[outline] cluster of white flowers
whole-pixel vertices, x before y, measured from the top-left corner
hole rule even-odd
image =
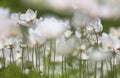
[[[99,18],[91,16],[87,14],[82,13],[75,13],[71,21],[72,23],[70,24],[69,20],[64,21],[55,17],[52,16],[48,17],[41,17],[37,20],[37,11],[34,12],[33,10],[29,9],[24,13],[15,13],[11,14],[11,20],[9,17],[9,13],[8,9],[0,9],[0,12],[6,12],[4,13],[5,15],[1,17],[0,18],[0,48],[2,53],[1,53],[0,57],[1,57],[6,60],[2,66],[2,62],[0,67],[9,65],[9,63],[14,63],[22,68],[22,70],[27,69],[28,71],[29,67],[26,63],[27,62],[32,62],[31,67],[43,72],[43,73],[52,74],[54,75],[56,71],[58,75],[59,74],[62,74],[67,72],[62,69],[65,68],[65,70],[73,69],[82,71],[80,66],[85,64],[89,66],[93,64],[93,66],[97,64],[94,69],[96,70],[94,71],[89,67],[85,67],[85,70],[92,71],[96,72],[95,71],[99,71],[99,70],[101,63],[105,62],[105,69],[106,72],[112,70],[112,68],[110,68],[110,65],[114,66],[120,64],[119,62],[120,58],[118,59],[119,54],[120,50],[120,28],[116,29],[117,28],[111,28],[109,34],[102,32],[103,28],[103,26]],[[14,27],[15,25],[17,29],[19,27],[21,32],[15,36],[12,35],[16,33],[12,32],[17,30],[16,29],[7,31],[7,28],[12,28]],[[54,67],[52,70],[51,63],[52,62],[54,63]],[[82,75],[77,78],[81,78],[84,74],[80,74]],[[61,63],[57,66],[56,64],[57,62]],[[58,67],[60,71],[59,72],[57,68],[55,67],[59,66]],[[69,59],[74,58],[74,61]],[[11,27],[11,23],[12,23],[13,27]],[[5,31],[1,31],[4,29],[5,27]],[[5,54],[7,50],[8,54]],[[62,68],[60,68],[60,65],[62,65]],[[106,65],[109,65],[107,69]],[[8,20],[11,21],[11,22],[8,22]],[[83,62],[87,62],[87,64],[85,63]],[[79,72],[75,74],[77,75]],[[25,67],[22,66],[26,65]],[[45,71],[48,70],[48,72]]]

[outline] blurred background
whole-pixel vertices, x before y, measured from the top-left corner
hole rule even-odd
[[[94,16],[94,15],[100,18],[104,27],[104,31],[108,32],[108,28],[111,26],[116,26],[114,27],[120,26],[120,0],[0,0],[0,7],[5,8],[9,8],[11,12],[11,13],[16,12],[24,12],[28,9],[31,8],[29,9],[37,10],[38,12],[38,17],[43,16],[48,14],[53,15],[55,15],[61,18],[72,18],[73,14],[77,11],[85,12],[89,13]]]

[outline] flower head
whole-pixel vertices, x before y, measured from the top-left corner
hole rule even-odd
[[[9,17],[10,12],[8,8],[0,8],[0,19],[8,19]]]
[[[46,40],[42,35],[42,34],[37,31],[34,30],[30,28],[29,31],[29,39],[31,47],[36,46],[40,46],[44,44]]]
[[[110,35],[111,35],[116,38],[120,39],[120,27],[117,28],[111,27],[109,31]]]
[[[45,38],[50,39],[55,38],[59,36],[65,32],[67,30],[68,26],[68,21],[65,22],[61,20],[59,20],[53,17],[49,17],[51,18],[44,18],[44,20],[42,20],[40,19],[37,24],[37,28],[34,30],[37,31],[42,34]]]
[[[101,20],[98,18],[92,18],[87,25],[86,28],[88,31],[95,31],[97,33],[102,32],[103,28],[102,23],[101,25]]]
[[[19,13],[13,13],[11,16],[12,21],[13,20],[18,24],[23,25],[28,27],[35,23],[37,14],[37,11],[34,12],[33,10],[29,9],[26,11],[27,12],[23,14]]]

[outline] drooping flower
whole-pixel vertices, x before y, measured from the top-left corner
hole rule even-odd
[[[57,19],[53,17],[48,17],[50,18],[44,18],[44,20],[39,19],[39,21],[37,23],[37,28],[34,30],[42,34],[45,38],[50,39],[56,38],[57,37],[64,33],[68,28],[69,27],[68,22],[69,21],[65,21],[65,22],[61,20]]]

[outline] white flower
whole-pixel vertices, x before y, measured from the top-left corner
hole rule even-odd
[[[43,45],[44,44],[46,40],[42,35],[42,34],[37,31],[34,30],[30,28],[29,31],[29,38],[30,42],[31,46],[30,44],[31,47],[36,45],[39,46]]]
[[[81,33],[80,33],[77,31],[75,31],[75,35],[77,38],[81,38]]]
[[[39,26],[34,30],[40,32],[45,38],[50,39],[55,38],[59,36],[65,32],[67,30],[68,26],[68,21],[64,22],[61,20],[59,20],[53,17],[49,17],[51,18],[44,18],[44,20],[42,20],[40,19],[37,24]]]
[[[71,30],[67,30],[64,34],[65,37],[68,38],[72,35],[73,32]]]
[[[95,31],[96,33],[101,32],[102,32],[103,28],[103,27],[99,18],[92,18],[87,25],[86,28],[88,31]]]
[[[9,18],[10,13],[9,9],[5,8],[0,8],[0,36],[1,38],[11,36],[15,35],[14,36],[16,35],[16,29],[17,31],[16,26]]]
[[[0,19],[8,19],[9,17],[10,12],[8,8],[0,8]]]
[[[25,14],[21,14],[20,16],[20,20],[24,20],[29,23],[30,22],[34,21],[36,18],[37,11],[34,12],[33,10],[29,9],[28,9]]]
[[[76,12],[73,17],[72,20],[73,25],[77,30],[78,31],[82,33],[88,31],[95,31],[97,33],[102,31],[103,29],[103,27],[99,18],[93,17],[86,13]]]
[[[18,34],[18,29],[14,23],[12,22],[10,22],[12,21],[8,19],[4,20],[0,19],[0,37],[6,37],[13,36],[17,36]]]
[[[84,53],[81,54],[81,59],[84,60],[88,60],[88,56]]]
[[[97,45],[95,44],[99,45],[101,43],[101,39],[99,38],[102,38],[98,35],[90,35],[89,38],[89,40],[92,45]]]
[[[15,38],[6,38],[5,40],[5,44],[6,46],[11,46],[15,44]],[[8,47],[8,48],[9,48],[10,47]]]
[[[88,24],[89,16],[87,14],[79,12],[77,12],[73,15],[72,22],[73,26],[80,32],[81,32],[85,31],[86,27],[87,22]]]
[[[117,28],[111,27],[109,31],[110,35],[114,36],[116,38],[120,39],[120,27]]]
[[[18,13],[13,13],[11,16],[12,21],[13,20],[18,24],[23,25],[28,27],[34,24],[36,20],[37,12],[37,11],[34,12],[33,10],[29,9],[28,9],[25,14],[19,14],[21,13],[16,14]]]
[[[114,51],[120,54],[119,51],[120,53],[120,40],[118,39],[114,39]]]
[[[106,51],[113,51],[114,47],[114,42],[113,37],[105,33],[103,33],[101,39],[100,38],[102,45],[103,49]]]
[[[56,54],[63,56],[66,56],[70,53],[74,52],[74,50],[76,46],[75,44],[78,43],[75,41],[77,41],[75,37],[72,37],[68,39],[64,39],[66,38],[63,36],[62,37],[56,40]]]
[[[3,39],[0,39],[0,49],[3,49],[5,45],[4,46],[4,42]]]
[[[104,50],[100,47],[95,48],[91,47],[87,52],[89,53],[88,56],[89,56],[89,60],[98,62],[103,61],[111,57],[112,55],[112,53],[110,52],[104,52]]]

